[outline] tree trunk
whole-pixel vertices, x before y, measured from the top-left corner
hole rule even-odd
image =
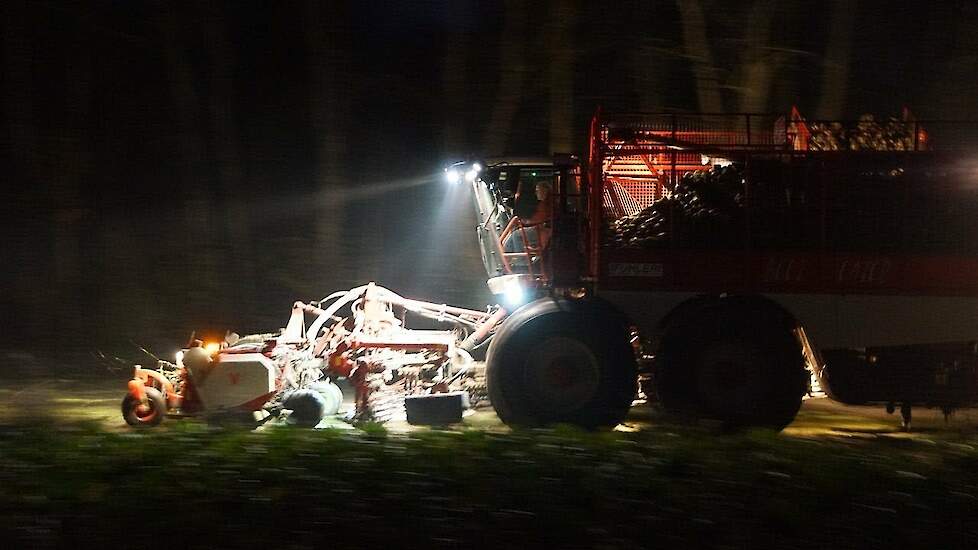
[[[527,6],[518,0],[507,0],[505,21],[500,40],[500,81],[496,100],[484,139],[484,152],[489,155],[497,155],[505,153],[510,139],[514,121],[522,99],[526,71],[525,48],[527,29]]]
[[[85,209],[81,186],[93,173],[90,145],[92,92],[94,79],[91,38],[85,31],[75,27],[73,39],[66,53],[65,65],[66,81],[64,100],[65,113],[63,126],[58,129],[61,134],[56,163],[49,172],[51,199],[53,203],[52,236],[53,297],[56,304],[75,304],[81,287],[80,249]],[[70,334],[81,334],[83,313],[76,307],[63,312],[60,328]]]
[[[15,186],[13,204],[2,203],[0,210],[5,213],[10,208],[9,216],[14,222],[8,234],[8,244],[4,245],[5,266],[0,277],[7,295],[3,298],[10,301],[20,334],[26,337],[43,333],[47,316],[35,299],[43,270],[40,224],[25,210],[44,198],[44,194],[37,189],[41,181],[36,153],[38,141],[34,118],[33,45],[30,35],[31,23],[27,1],[11,1],[0,6],[3,32],[3,65],[2,70],[4,130],[2,142],[6,148],[11,164],[5,168],[7,180]],[[16,342],[25,345],[31,342]]]
[[[685,53],[690,62],[695,80],[699,110],[706,112],[723,112],[722,98],[719,89],[719,76],[715,66],[707,33],[707,29],[702,7],[699,0],[678,0],[683,33],[683,38]]]
[[[37,137],[33,114],[33,82],[32,73],[33,45],[28,31],[32,25],[28,15],[27,3],[22,1],[11,1],[5,5],[1,11],[3,24],[3,73],[5,132],[4,140],[14,165],[10,167],[28,178],[36,169],[35,149]]]
[[[930,26],[930,35],[935,37],[931,47],[935,51],[939,76],[933,79],[928,107],[934,111],[925,115],[936,118],[974,120],[978,115],[978,83],[975,75],[978,75],[978,35],[975,31],[978,26],[978,5],[970,1],[960,0],[950,5],[934,6],[931,14],[934,19]],[[937,13],[947,14],[943,17],[934,17]]]
[[[770,43],[770,35],[773,16],[777,5],[771,0],[758,0],[752,5],[745,30],[746,47],[743,53],[740,69],[741,78],[738,88],[741,92],[739,111],[751,113],[756,112],[766,112],[768,108],[768,100],[772,82],[772,75],[776,74],[781,56],[775,55]]]
[[[633,84],[638,101],[637,109],[642,112],[656,112],[664,110],[662,90],[664,85],[669,85],[670,76],[666,71],[666,65],[663,61],[664,55],[661,49],[656,47],[655,36],[651,33],[641,33],[635,39],[635,45],[631,48]],[[633,16],[638,28],[654,28],[656,21],[656,8],[649,2],[640,2],[635,5]]]
[[[830,15],[828,38],[821,83],[819,106],[816,110],[816,117],[822,119],[837,119],[843,117],[848,87],[848,76],[852,42],[852,31],[858,6],[856,0],[833,0]]]
[[[175,128],[174,136],[179,180],[175,186],[176,193],[181,197],[183,224],[175,224],[182,235],[182,246],[165,252],[180,263],[182,276],[176,289],[185,304],[193,304],[202,310],[194,310],[194,317],[211,311],[210,306],[221,293],[218,277],[218,257],[213,253],[212,246],[214,229],[212,217],[206,196],[210,187],[209,169],[203,159],[206,150],[199,121],[205,120],[193,77],[192,68],[184,42],[185,26],[176,12],[180,6],[168,4],[159,4],[157,14],[167,70],[172,105],[168,106],[173,115]]]
[[[552,0],[550,12],[552,17],[547,28],[549,57],[549,100],[550,112],[549,141],[551,153],[571,153],[574,148],[574,110],[573,106],[574,90],[574,32],[576,27],[578,7],[575,2],[564,0]]]
[[[463,100],[467,92],[466,56],[469,44],[468,35],[457,28],[462,24],[459,20],[463,15],[458,3],[451,2],[446,6],[448,19],[452,24],[447,32],[442,67],[442,80],[443,90],[442,103],[444,107],[442,114],[444,118],[442,136],[442,153],[445,161],[456,161],[474,145],[466,140],[465,124],[469,119],[470,113],[465,109]]]
[[[246,195],[240,192],[244,187],[238,125],[235,117],[236,99],[233,69],[235,65],[235,56],[229,40],[225,21],[228,15],[225,11],[220,18],[212,18],[207,26],[210,86],[210,119],[216,157],[217,176],[223,202],[222,212],[227,246],[221,247],[225,251],[223,264],[228,271],[237,275],[230,285],[231,295],[226,297],[237,304],[256,304],[256,295],[254,253]]]
[[[349,129],[348,115],[352,91],[350,87],[351,78],[349,63],[350,41],[346,15],[338,5],[310,1],[306,5],[306,25],[304,33],[308,50],[311,86],[309,92],[311,122],[316,142],[315,153],[315,212],[313,252],[311,271],[325,278],[319,284],[327,284],[326,288],[338,287],[347,281],[334,270],[341,264],[347,248],[344,244],[344,189],[348,184],[344,164],[347,160],[346,136]],[[330,265],[335,268],[331,275]]]

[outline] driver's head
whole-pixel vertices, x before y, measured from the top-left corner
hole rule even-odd
[[[541,181],[536,184],[535,188],[536,196],[538,201],[542,201],[548,197],[551,191],[551,184],[546,181]]]

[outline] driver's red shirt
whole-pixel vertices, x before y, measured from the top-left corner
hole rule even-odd
[[[548,196],[537,202],[536,209],[531,217],[523,222],[525,227],[535,227],[538,237],[538,243],[540,250],[545,249],[551,236],[552,230],[550,223],[553,211],[552,198]]]

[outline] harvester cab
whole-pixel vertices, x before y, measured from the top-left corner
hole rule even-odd
[[[552,157],[508,157],[458,163],[446,168],[446,178],[453,183],[467,183],[471,186],[479,221],[477,233],[490,291],[502,296],[509,306],[517,306],[553,289],[580,285],[581,261],[583,257],[584,228],[581,214],[584,210],[580,165],[575,156],[559,155]]]

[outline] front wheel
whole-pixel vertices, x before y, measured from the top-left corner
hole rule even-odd
[[[123,399],[121,407],[123,416],[127,424],[134,427],[149,427],[158,425],[163,419],[166,413],[166,402],[161,392],[155,388],[145,387],[147,402],[144,404],[130,394]]]
[[[624,419],[635,396],[637,379],[634,355],[626,337],[625,324],[614,310],[600,302],[577,302],[547,298],[525,306],[511,316],[495,336],[487,355],[487,388],[491,402],[501,420],[509,425],[534,426],[558,423],[569,423],[588,428],[612,427]]]

